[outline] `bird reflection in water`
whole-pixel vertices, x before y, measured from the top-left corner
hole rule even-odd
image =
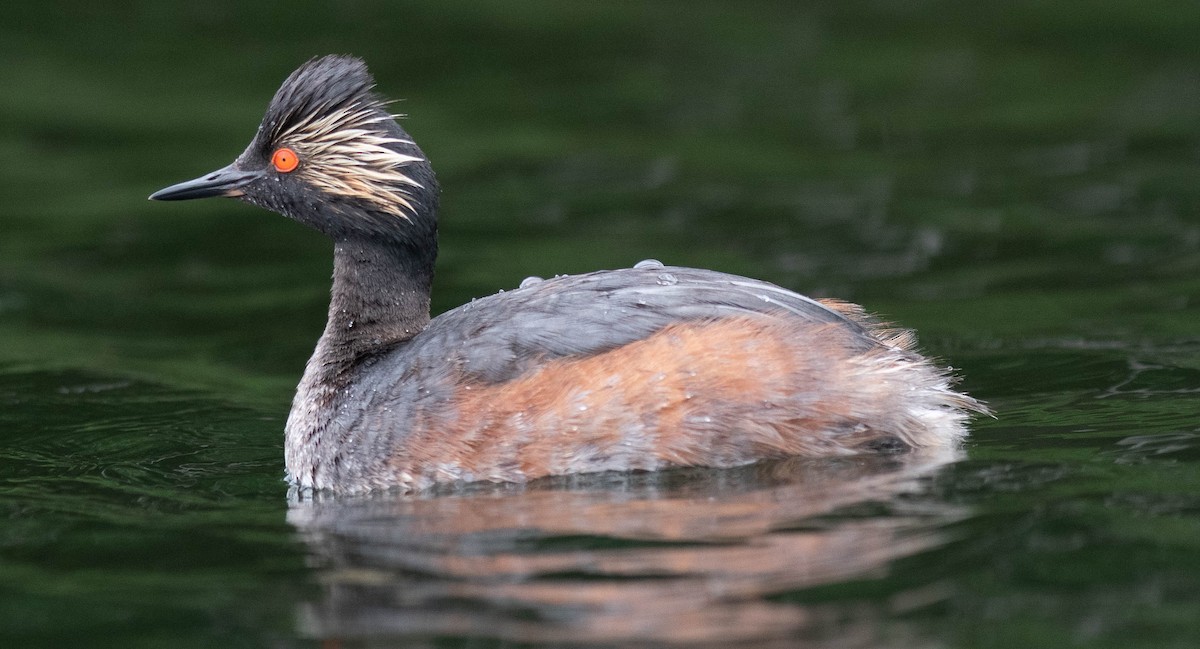
[[[795,458],[729,470],[688,469],[657,473],[607,474],[545,480],[525,485],[479,485],[423,496],[377,496],[353,499],[292,498],[288,518],[309,548],[321,583],[322,599],[302,606],[299,623],[303,634],[338,647],[377,646],[379,641],[456,637],[561,645],[646,643],[697,646],[794,646],[798,639],[839,634],[837,645],[872,642],[877,613],[839,609],[778,601],[773,596],[846,580],[883,575],[892,560],[933,549],[945,541],[944,527],[964,514],[959,508],[919,496],[938,469],[958,458],[956,451],[814,460]]]

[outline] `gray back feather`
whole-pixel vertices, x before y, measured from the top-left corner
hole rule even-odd
[[[559,277],[473,301],[433,319],[425,332],[383,362],[398,362],[397,371],[418,367],[428,370],[450,366],[469,379],[485,383],[499,383],[515,378],[537,364],[555,358],[588,356],[641,340],[674,323],[710,321],[733,316],[756,315],[784,316],[815,324],[836,324],[856,333],[864,351],[880,343],[865,326],[816,301],[769,283],[707,270],[661,266],[646,268],[632,268]]]

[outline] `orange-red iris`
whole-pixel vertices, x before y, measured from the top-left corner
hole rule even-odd
[[[284,173],[290,172],[297,168],[299,164],[299,156],[291,149],[285,147],[276,150],[273,154],[271,160],[272,164],[277,171]]]

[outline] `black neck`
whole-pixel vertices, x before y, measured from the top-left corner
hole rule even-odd
[[[355,239],[335,242],[334,271],[330,306],[326,328],[320,344],[328,352],[349,361],[411,338],[425,328],[430,318],[430,293],[434,262],[428,251],[412,249],[399,242]]]

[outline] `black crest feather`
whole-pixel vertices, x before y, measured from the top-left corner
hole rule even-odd
[[[373,92],[375,82],[365,63],[356,57],[344,55],[326,55],[309,60],[290,74],[273,97],[266,112],[261,130],[265,143],[273,142],[291,127],[316,115],[324,115],[347,108],[352,105],[369,106],[383,110],[386,103]]]

